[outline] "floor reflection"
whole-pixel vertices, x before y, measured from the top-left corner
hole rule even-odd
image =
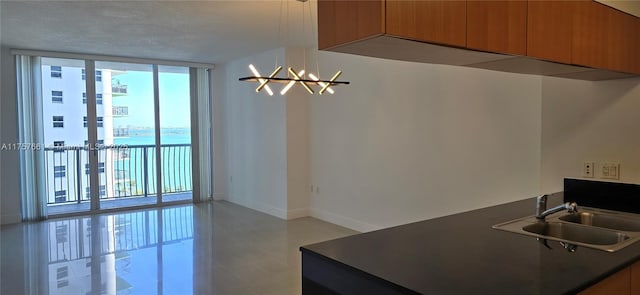
[[[286,221],[227,202],[209,202],[200,204],[131,211],[121,213],[59,219],[0,227],[0,294],[230,294],[234,295],[261,294],[301,294],[301,261],[298,249],[303,245],[349,235],[356,232],[311,218],[303,218]]]
[[[143,290],[147,294],[193,294],[193,206],[178,207],[119,214],[49,221],[46,225],[46,237],[48,244],[48,274],[48,287],[47,294],[132,294],[136,290]],[[29,278],[37,278],[39,269],[31,269],[37,273],[30,274]],[[30,239],[39,239],[38,235],[26,237]],[[28,241],[28,244],[37,244],[39,241]]]

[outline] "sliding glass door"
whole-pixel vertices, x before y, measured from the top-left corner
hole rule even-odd
[[[87,76],[84,60],[72,60],[45,58],[42,64],[43,94],[43,120],[46,124],[45,133],[47,173],[47,185],[49,213],[53,215],[97,209],[107,209],[149,205],[167,202],[192,200],[192,174],[190,89],[189,68],[101,61],[90,61],[90,66],[95,68],[94,84],[86,83]],[[91,204],[93,198],[98,200],[96,205]],[[93,176],[96,182],[90,181]]]
[[[76,59],[42,58],[40,66],[41,94],[41,117],[43,136],[46,203],[48,207],[49,214],[55,214],[86,211],[90,209],[89,196],[85,191],[89,184],[89,176],[85,171],[89,164],[88,133],[83,119],[87,116],[85,72],[85,61]]]
[[[19,131],[21,141],[34,143],[34,149],[21,153],[20,168],[24,220],[35,220],[54,215],[128,207],[149,206],[171,202],[204,201],[211,197],[210,175],[209,98],[209,76],[207,68],[193,68],[182,66],[167,66],[130,59],[110,58],[103,60],[94,56],[81,56],[51,53],[52,57],[18,54],[17,62]]]
[[[99,179],[100,208],[114,208],[154,204],[158,202],[156,190],[157,185],[156,178],[156,129],[154,108],[155,103],[153,69],[153,65],[98,61],[94,64],[102,74],[101,81],[96,81],[96,85],[102,87],[102,104],[104,105],[103,124],[98,121],[99,132],[104,136],[104,142],[98,142],[99,171],[103,175]]]
[[[162,202],[168,202],[192,199],[192,156],[191,141],[190,88],[189,67],[180,67],[158,66],[159,77],[160,143],[162,185]]]

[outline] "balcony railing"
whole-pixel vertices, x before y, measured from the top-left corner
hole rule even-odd
[[[163,194],[181,193],[192,191],[192,178],[191,169],[192,165],[191,144],[168,144],[160,146],[161,168],[156,170],[156,147],[152,145],[140,145],[118,146],[49,147],[44,149],[45,157],[46,189],[47,205],[88,202],[90,199],[88,154],[94,150],[98,151],[99,194],[101,200],[152,196],[157,194],[157,170],[161,171],[161,190]]]
[[[112,84],[112,95],[117,96],[123,96],[128,94],[128,85],[121,84],[117,83],[118,84]]]
[[[113,128],[113,136],[116,137],[128,137],[129,135],[129,128],[124,127],[122,128]]]
[[[112,109],[112,116],[117,117],[124,116],[128,116],[128,106],[113,106]]]

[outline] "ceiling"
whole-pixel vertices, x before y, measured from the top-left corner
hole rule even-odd
[[[284,46],[297,46],[310,47],[315,46],[316,38],[312,32],[310,19],[316,20],[316,1],[304,3],[293,0],[167,1],[14,1],[0,0],[0,40],[3,46],[16,48],[133,57],[209,63],[218,63]]]
[[[80,1],[14,0],[0,0],[0,43],[12,48],[44,50],[196,62],[218,63],[283,46],[315,47],[317,38],[313,34],[310,22],[311,9],[316,20],[316,1],[312,0],[304,4],[295,0],[250,0],[168,1],[162,0],[150,1],[84,0]],[[640,16],[640,0],[598,0],[619,9]],[[303,27],[303,14],[305,23]]]
[[[640,0],[594,0],[596,1],[612,7],[635,16],[640,17]]]

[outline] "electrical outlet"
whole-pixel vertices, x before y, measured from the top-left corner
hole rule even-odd
[[[584,162],[583,165],[583,174],[582,176],[586,178],[594,178],[595,164],[594,162]]]
[[[316,186],[316,194],[319,194],[319,186]]]
[[[619,179],[620,175],[620,163],[607,162],[602,164],[602,169],[601,178],[606,179]]]
[[[311,184],[310,189],[311,193],[315,192],[314,191],[314,186],[312,185]]]

